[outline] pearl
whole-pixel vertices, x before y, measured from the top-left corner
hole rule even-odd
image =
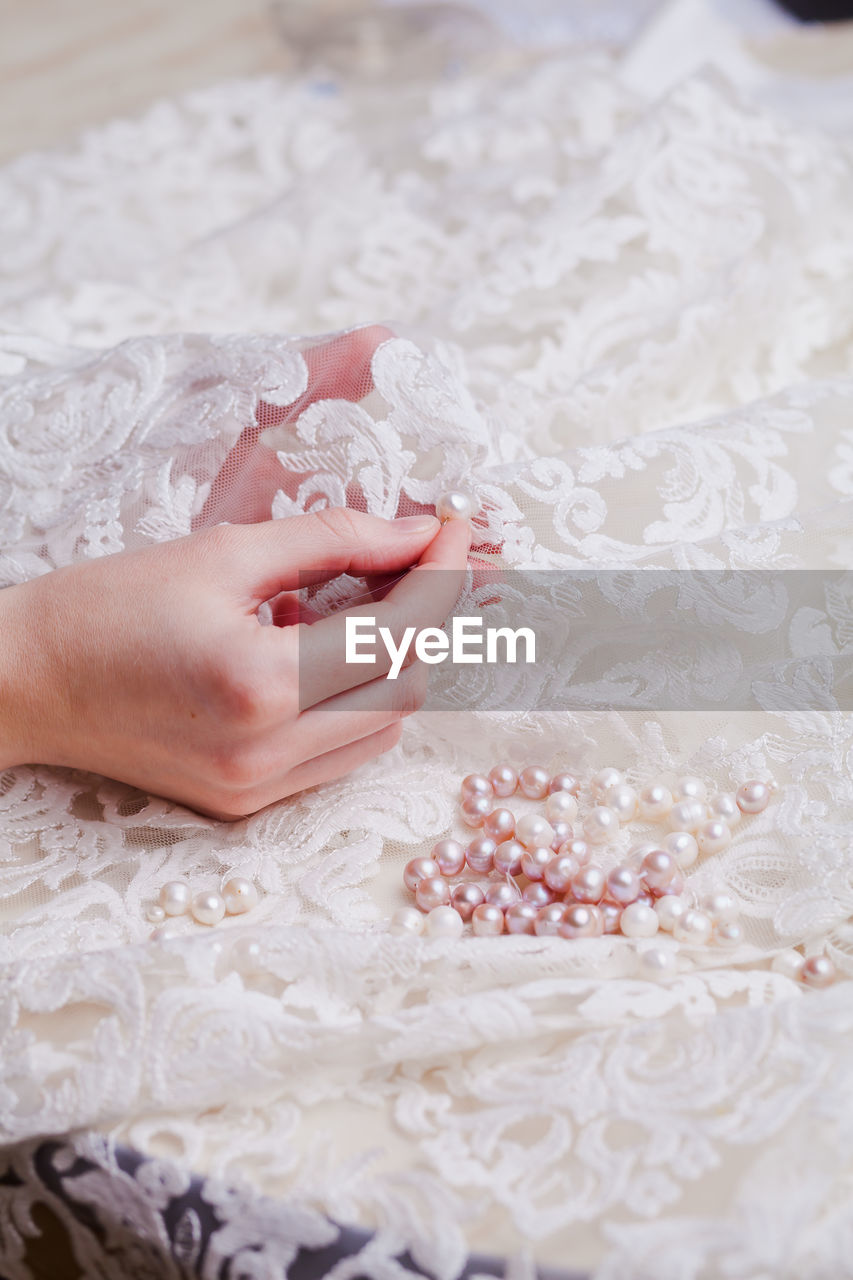
[[[657,914],[660,930],[671,933],[678,922],[682,920],[684,916],[690,908],[690,904],[681,895],[666,895],[657,900],[654,909]]]
[[[426,917],[419,911],[412,907],[404,907],[394,912],[389,923],[389,931],[392,935],[399,936],[410,935],[417,936],[423,932]]]
[[[428,912],[439,906],[450,904],[450,891],[446,880],[439,875],[424,878],[418,882],[415,893],[417,904],[423,912]]]
[[[168,921],[162,925],[153,929],[150,935],[150,940],[159,943],[163,943],[172,939],[178,936],[178,932],[175,926],[172,922]]]
[[[735,947],[743,941],[743,930],[738,922],[722,920],[715,923],[713,932],[715,941],[722,946]]]
[[[641,882],[639,877],[632,868],[625,866],[616,866],[608,875],[606,884],[607,892],[616,903],[625,905],[636,900],[641,892]]]
[[[694,864],[698,857],[699,848],[696,838],[690,833],[686,831],[675,831],[666,836],[662,844],[663,849],[672,855],[682,870],[686,870]]]
[[[580,869],[572,879],[571,884],[571,893],[578,902],[589,904],[598,904],[604,895],[605,887],[605,877],[603,872],[598,866],[590,865]]]
[[[497,936],[503,933],[505,925],[504,911],[498,906],[487,902],[477,907],[474,911],[472,917],[472,925],[474,934],[478,936]]]
[[[510,875],[514,876],[520,873],[522,866],[522,860],[525,854],[525,847],[516,840],[512,839],[503,842],[498,845],[493,858],[494,870],[504,875]]]
[[[548,820],[537,814],[526,814],[517,821],[515,834],[517,839],[528,849],[550,845],[555,833]]]
[[[481,774],[471,773],[464,778],[461,785],[461,794],[463,799],[472,796],[485,796],[488,800],[493,800],[494,792],[490,779]]]
[[[183,880],[172,880],[164,884],[161,888],[159,896],[159,904],[163,909],[166,915],[171,917],[184,914],[190,909],[191,901],[191,892],[189,884]]]
[[[673,936],[680,942],[691,945],[704,945],[710,940],[712,929],[712,923],[709,917],[703,912],[690,908],[678,922],[673,927]]]
[[[577,796],[580,785],[579,779],[570,772],[561,772],[553,776],[550,780],[548,789],[550,794],[565,791]]]
[[[624,782],[608,789],[605,796],[606,804],[617,816],[620,823],[624,824],[633,820],[637,814],[638,798],[636,790]]]
[[[233,945],[231,955],[233,967],[241,971],[245,974],[253,974],[259,972],[262,967],[262,951],[261,944],[253,937],[241,937]],[[410,911],[422,921],[421,915],[413,908],[405,908],[405,910]]]
[[[524,768],[519,775],[519,788],[524,796],[530,799],[536,800],[544,798],[548,791],[550,780],[549,774],[543,767],[534,765]]]
[[[454,876],[460,873],[465,865],[466,855],[464,847],[458,841],[451,839],[445,839],[436,843],[431,852],[431,858],[437,864],[440,874],[447,876]]]
[[[645,976],[656,979],[673,975],[677,972],[677,956],[675,951],[672,947],[656,946],[643,949],[638,955],[641,970]]]
[[[700,852],[709,855],[720,852],[731,843],[731,829],[723,819],[716,818],[703,823],[696,832],[696,837]]]
[[[549,861],[543,872],[543,881],[548,888],[559,893],[564,893],[569,890],[572,880],[580,872],[580,866],[574,857],[565,853],[559,853]]]
[[[224,884],[222,888],[222,895],[224,899],[226,912],[230,915],[238,915],[243,914],[256,907],[259,901],[259,893],[253,881],[247,877],[239,876],[232,876]]]
[[[699,778],[692,776],[681,777],[673,789],[673,795],[676,801],[705,801],[707,796],[706,784]]]
[[[551,821],[564,821],[572,824],[578,816],[578,801],[569,791],[556,791],[548,796],[545,807],[545,816]]]
[[[591,855],[591,851],[585,841],[581,839],[573,839],[559,847],[557,851],[559,855],[567,855],[573,857],[580,866],[584,866],[590,861]]]
[[[642,865],[643,859],[647,854],[660,848],[659,844],[653,841],[643,841],[632,846],[629,850],[626,859],[626,864],[632,868],[639,871]]]
[[[604,930],[604,924],[602,915],[597,906],[580,903],[573,903],[566,908],[564,919],[559,928],[559,934],[563,937],[573,939],[600,936]]]
[[[741,820],[741,812],[734,793],[718,793],[709,802],[709,811],[712,817],[723,820],[731,827],[736,826]]]
[[[801,953],[793,949],[785,949],[775,955],[771,963],[771,970],[794,981],[800,980],[805,962],[804,958]]]
[[[641,874],[645,882],[652,891],[666,887],[673,879],[676,869],[676,862],[672,855],[665,850],[658,848],[647,853],[642,862]]]
[[[497,844],[512,837],[515,832],[515,816],[511,811],[505,808],[499,808],[493,810],[483,822],[483,834],[492,838]]]
[[[537,936],[557,936],[565,915],[565,908],[563,904],[557,903],[552,903],[541,908],[538,913],[534,927],[534,931]]]
[[[574,829],[571,823],[560,821],[554,821],[552,825],[554,833],[554,837],[551,842],[551,849],[555,852],[564,844],[574,838]]]
[[[485,904],[495,906],[504,911],[521,899],[521,894],[516,884],[510,880],[506,880],[489,885],[485,893]]]
[[[470,827],[475,828],[483,826],[485,820],[490,816],[492,809],[492,801],[488,797],[479,795],[465,797],[461,805],[461,813],[463,821]]]
[[[518,776],[517,771],[507,764],[494,766],[487,776],[492,787],[495,797],[506,798],[514,794],[518,785]]]
[[[460,519],[471,519],[479,511],[479,505],[476,499],[471,494],[461,491],[449,491],[440,495],[435,504],[436,517],[443,523],[449,520]]]
[[[743,784],[736,792],[736,802],[742,813],[755,815],[763,811],[768,805],[770,798],[770,786],[763,781],[753,780]]]
[[[836,968],[833,962],[827,955],[815,955],[806,959],[802,967],[801,980],[807,985],[813,988],[819,989],[827,987],[835,981],[836,975]]]
[[[536,907],[537,909],[555,901],[555,893],[541,881],[531,881],[522,892],[522,899]]]
[[[618,770],[613,767],[606,767],[594,775],[591,782],[591,790],[594,797],[603,797],[610,788],[625,783],[624,775]]]
[[[507,909],[505,916],[505,923],[508,934],[533,934],[539,909],[535,904],[528,901],[522,901]]]
[[[701,907],[711,918],[715,922],[731,922],[736,920],[739,914],[737,904],[732,896],[724,892],[715,892],[707,895],[702,899]]]
[[[685,880],[683,875],[677,868],[670,882],[663,886],[654,888],[652,892],[655,899],[665,896],[683,894],[685,887]]]
[[[674,804],[669,815],[670,826],[672,831],[686,831],[690,833],[695,833],[698,827],[706,820],[708,810],[704,802],[695,800],[681,800]]]
[[[485,902],[485,894],[480,886],[472,882],[467,882],[456,885],[451,894],[451,904],[465,924],[470,920],[474,910]]]
[[[493,857],[497,847],[497,841],[486,835],[476,838],[469,844],[466,850],[466,863],[471,870],[479,874],[488,874],[493,868]]]
[[[192,914],[197,923],[210,926],[217,924],[224,918],[226,905],[222,895],[215,891],[207,890],[197,894],[192,902]]]
[[[440,875],[440,870],[437,863],[431,858],[425,857],[416,857],[409,862],[404,869],[403,876],[404,884],[411,892],[415,892],[419,883],[423,880]]]
[[[654,822],[660,821],[668,815],[673,805],[673,796],[669,789],[660,783],[652,783],[643,788],[639,793],[638,800],[638,814],[642,820]]]
[[[615,934],[620,932],[620,924],[622,912],[622,908],[616,904],[604,902],[598,907],[602,915],[604,934]]]
[[[658,918],[655,909],[641,902],[637,901],[626,906],[622,912],[620,922],[621,932],[628,938],[646,938],[654,936],[659,930]]]
[[[550,848],[541,847],[525,851],[522,858],[521,871],[532,881],[538,881],[542,880],[546,866],[552,861],[554,854]]]
[[[149,923],[157,925],[162,924],[166,919],[166,912],[163,906],[158,903],[153,903],[147,909],[146,914],[146,918]]]
[[[457,938],[461,936],[464,928],[462,919],[456,911],[449,905],[443,905],[434,908],[426,915],[424,930],[426,936],[444,938]]]
[[[583,829],[586,839],[595,844],[605,843],[611,837],[615,835],[619,828],[619,819],[615,811],[605,806],[596,806],[585,817],[583,823]]]

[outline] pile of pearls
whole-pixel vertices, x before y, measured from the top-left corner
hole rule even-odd
[[[244,914],[257,906],[260,896],[257,887],[251,879],[240,875],[232,875],[221,885],[221,890],[204,890],[194,894],[188,881],[179,879],[166,882],[161,888],[157,902],[148,907],[146,917],[150,923],[160,926],[169,918],[190,915],[198,924],[213,926],[219,923],[226,915],[233,916]]]
[[[459,938],[468,924],[475,936],[494,937],[506,933],[581,939],[616,933],[643,942],[663,933],[682,946],[736,947],[744,939],[735,901],[725,892],[712,893],[697,901],[687,885],[687,874],[702,856],[724,851],[743,817],[763,812],[775,787],[761,780],[750,780],[733,791],[710,795],[704,781],[688,775],[671,786],[655,781],[637,790],[612,766],[599,771],[582,791],[588,800],[581,814],[581,780],[567,771],[553,775],[537,764],[518,771],[504,763],[485,774],[470,774],[462,781],[461,818],[476,834],[466,846],[453,838],[439,840],[427,857],[413,858],[404,869],[404,882],[417,905],[399,909],[390,920],[392,933]],[[622,858],[597,860],[594,855],[612,845],[622,828],[636,820],[668,827],[660,838],[634,844]],[[676,946],[643,947],[639,955],[644,968],[657,976],[676,971]],[[834,980],[828,956],[803,962],[801,980],[815,986]],[[544,805],[544,812],[517,815],[504,804],[515,793]]]

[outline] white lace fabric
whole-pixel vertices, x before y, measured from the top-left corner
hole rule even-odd
[[[850,1274],[851,1004],[848,983],[808,994],[767,967],[780,946],[825,949],[853,977],[853,723],[818,691],[809,706],[745,713],[424,713],[409,723],[400,746],[375,764],[228,827],[101,777],[35,765],[8,770],[0,780],[1,1133],[5,1141],[92,1129],[156,1155],[281,1198],[285,1225],[257,1264],[272,1267],[317,1226],[298,1206],[381,1228],[374,1274],[391,1275],[402,1244],[437,1277],[456,1276],[470,1247],[622,1277],[836,1277]],[[717,77],[697,75],[657,102],[629,92],[608,55],[506,48],[428,77],[402,48],[386,79],[319,66],[289,78],[233,82],[88,133],[73,150],[22,157],[0,173],[0,585],[22,582],[57,566],[187,534],[211,508],[217,476],[256,423],[284,469],[258,518],[350,503],[387,517],[429,506],[447,487],[474,487],[483,504],[479,538],[514,568],[826,568],[850,563],[853,453],[853,155],[844,143],[760,113]],[[677,980],[641,981],[627,939],[410,941],[385,934],[384,920],[403,900],[401,865],[453,828],[460,776],[501,759],[591,770],[615,762],[636,782],[694,772],[722,789],[759,775],[779,784],[774,803],[690,876],[697,889],[725,888],[739,900],[747,937],[737,952],[695,951]],[[250,919],[153,944],[143,911],[167,878],[212,888],[230,868],[253,875],[265,895]],[[323,333],[376,323],[360,393],[343,394],[311,365]],[[808,625],[832,655],[850,645],[850,602],[833,599]],[[239,1242],[245,1201],[221,1213]]]

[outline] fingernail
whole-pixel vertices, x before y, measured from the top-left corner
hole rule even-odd
[[[421,533],[434,532],[439,526],[439,520],[434,516],[425,513],[404,517],[396,518],[393,522],[396,528],[405,533]]]

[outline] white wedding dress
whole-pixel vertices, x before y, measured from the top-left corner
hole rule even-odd
[[[853,986],[810,991],[769,968],[778,949],[828,950],[844,978],[853,976],[853,721],[819,686],[807,703],[738,713],[425,713],[412,719],[395,751],[357,773],[226,827],[102,777],[31,765],[0,777],[0,1133],[18,1172],[1,1188],[3,1276],[25,1276],[22,1239],[35,1200],[49,1203],[95,1276],[184,1274],[144,1266],[168,1239],[162,1209],[198,1173],[218,1224],[207,1240],[203,1275],[230,1256],[247,1276],[278,1276],[299,1246],[332,1239],[330,1219],[379,1229],[348,1275],[401,1276],[400,1252],[442,1280],[458,1276],[470,1251],[504,1256],[516,1277],[538,1264],[589,1270],[599,1280],[853,1276]],[[423,6],[395,11],[388,48],[377,25],[365,47],[339,49],[316,13],[314,62],[292,76],[231,82],[89,132],[70,150],[24,156],[0,171],[0,586],[23,581],[66,563],[188,533],[231,446],[263,403],[286,406],[306,390],[305,337],[381,322],[394,333],[376,348],[366,400],[320,398],[275,438],[298,482],[275,495],[275,517],[360,495],[383,516],[430,504],[447,487],[474,488],[484,507],[483,537],[515,568],[829,568],[849,565],[853,536],[853,151],[841,138],[765,111],[713,72],[697,72],[658,97],[629,86],[612,51],[509,40],[477,13]],[[385,921],[403,898],[401,865],[455,827],[459,778],[503,758],[590,771],[614,763],[638,781],[690,772],[726,789],[756,775],[777,782],[776,800],[690,877],[698,891],[724,887],[739,902],[746,940],[736,951],[684,951],[679,976],[659,984],[639,977],[629,941],[391,937]],[[264,893],[252,915],[209,930],[183,920],[174,939],[152,941],[144,910],[168,878],[213,888],[232,867],[252,875]],[[847,653],[853,637],[853,601],[834,597],[801,624],[827,655]],[[96,1253],[68,1198],[98,1217],[116,1202],[125,1233],[109,1237],[113,1262]],[[32,1170],[38,1138],[69,1134],[57,1174],[65,1199]],[[187,1213],[173,1257],[198,1262],[198,1224]],[[144,1155],[134,1173],[116,1164],[117,1144]],[[89,1160],[85,1177],[68,1178],[75,1156]]]

